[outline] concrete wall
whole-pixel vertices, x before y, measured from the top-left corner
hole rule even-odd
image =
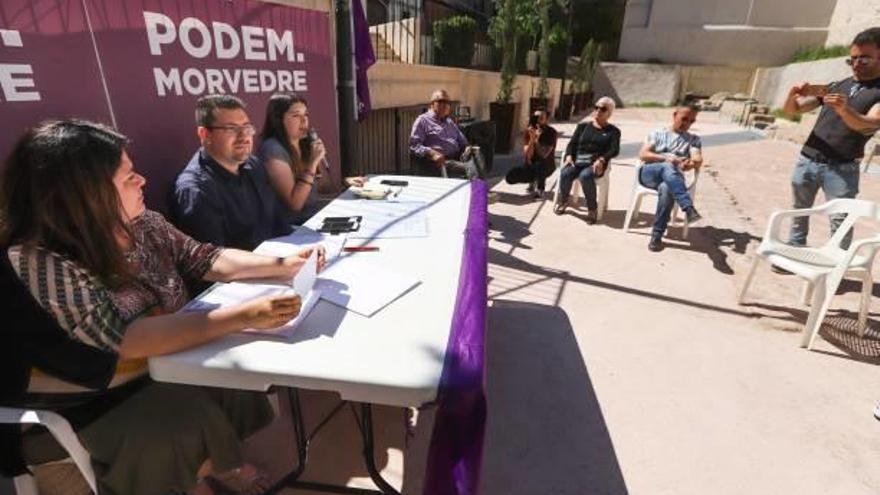
[[[718,92],[741,93],[748,94],[752,87],[755,70],[748,68],[744,68],[717,66],[680,66],[680,99],[687,93],[706,96],[710,96]]]
[[[603,96],[612,97],[618,104],[627,105],[652,102],[670,105],[676,101],[679,94],[680,78],[678,65],[615,63],[605,62],[600,64],[593,81],[593,90],[596,98]]]
[[[838,0],[837,4],[830,21],[826,45],[849,45],[856,34],[864,29],[880,25],[880,3],[876,0]]]
[[[806,81],[819,84],[845,78],[851,75],[851,70],[844,62],[844,57],[792,64],[780,67],[766,68],[757,69],[755,79],[754,89],[752,96],[773,108],[781,107],[784,103],[788,90],[796,84]]]
[[[489,102],[495,101],[500,81],[499,73],[492,72],[433,66],[390,63],[379,61],[368,72],[373,108],[386,108],[426,104],[431,94],[435,89],[442,88],[448,91],[452,99],[460,101],[462,105],[470,106],[472,115],[478,119],[489,119]],[[535,77],[525,76],[517,76],[512,100],[520,103],[519,107],[520,115],[518,121],[524,125],[528,119],[528,99],[536,91],[539,79]],[[553,105],[557,103],[561,80],[557,79],[550,79],[551,101]]]
[[[779,65],[786,62],[802,46],[822,45],[825,41],[827,27],[835,6],[835,0],[798,0],[795,7],[792,2],[773,0],[633,0],[628,2],[619,54],[620,58],[629,62],[642,62],[653,59],[666,63],[747,67]]]

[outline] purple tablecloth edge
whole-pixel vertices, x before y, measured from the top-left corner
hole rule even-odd
[[[427,458],[427,464],[423,495],[476,495],[478,491],[487,411],[485,391],[485,338],[487,326],[487,249],[488,237],[487,186],[484,181],[471,181],[471,195],[468,219],[465,231],[459,282],[451,330],[438,392],[436,416]]]

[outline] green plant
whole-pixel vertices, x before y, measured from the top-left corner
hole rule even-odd
[[[793,122],[801,122],[801,114],[790,114],[786,112],[781,108],[775,108],[770,112],[774,117],[789,120]]]
[[[794,63],[818,60],[837,57],[845,56],[849,54],[849,47],[842,45],[834,45],[826,47],[822,46],[806,47],[800,48],[794,55],[790,61],[790,63]]]
[[[433,25],[434,41],[438,62],[442,65],[458,67],[470,67],[475,49],[475,41],[477,26],[476,21],[468,16],[461,15],[435,21]]]
[[[631,107],[650,108],[664,108],[669,107],[669,105],[662,103],[654,101],[647,101],[643,102],[638,102],[627,105]]]
[[[601,60],[604,50],[604,43],[599,43],[592,39],[590,39],[581,50],[580,57],[570,90],[572,93],[577,92],[585,92],[590,90],[592,86],[592,81]]]
[[[496,4],[496,15],[492,18],[489,28],[489,34],[496,46],[501,52],[502,61],[501,66],[501,84],[496,98],[498,102],[509,103],[512,96],[513,86],[517,72],[517,61],[518,41],[522,38],[533,36],[537,29],[537,20],[534,14],[534,2],[530,0],[494,0]]]

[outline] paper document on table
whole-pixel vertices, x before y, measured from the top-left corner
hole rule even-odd
[[[420,283],[418,279],[375,266],[368,256],[355,254],[341,257],[338,262],[320,274],[314,289],[320,291],[323,299],[369,318]]]
[[[360,200],[346,200],[333,205],[327,212],[327,216],[335,216],[358,215],[363,217],[359,230],[348,233],[348,238],[395,238],[428,237],[428,219],[425,211],[429,204],[422,201],[382,201]]]
[[[320,291],[314,288],[316,277],[317,256],[314,251],[290,284],[275,284],[234,282],[222,284],[217,284],[197,299],[190,302],[182,310],[187,312],[206,311],[217,308],[231,306],[265,296],[296,294],[301,294],[301,308],[299,313],[296,317],[280,327],[269,329],[258,329],[250,328],[242,330],[243,332],[274,336],[291,337],[298,326],[307,318],[309,313],[320,298]]]
[[[325,247],[326,253],[326,259],[329,264],[338,257],[346,241],[346,234],[334,235],[326,235],[306,227],[299,227],[290,235],[269,240],[262,243],[253,251],[256,253],[271,256],[289,256],[295,254],[305,247],[319,244]]]

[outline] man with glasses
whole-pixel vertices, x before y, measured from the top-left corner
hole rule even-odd
[[[443,167],[447,168],[451,175],[455,173],[462,174],[469,179],[481,178],[485,175],[482,163],[482,157],[477,150],[469,149],[467,140],[451,117],[452,109],[450,97],[445,90],[440,89],[432,92],[430,110],[420,115],[413,124],[410,139],[410,150],[414,156],[413,164],[418,175],[438,177],[442,176]]]
[[[668,224],[675,201],[686,215],[686,221],[690,224],[702,219],[695,208],[687,187],[683,172],[699,169],[702,165],[701,140],[697,135],[687,132],[696,120],[698,109],[688,106],[681,106],[676,109],[673,115],[673,124],[669,127],[656,130],[650,133],[639,153],[639,158],[644,164],[640,170],[639,180],[642,185],[658,192],[658,199],[651,237],[648,248],[654,252],[662,250],[662,238]]]
[[[245,103],[233,95],[207,95],[198,100],[195,113],[198,137],[202,145],[176,179],[174,191],[173,212],[178,228],[202,242],[209,242],[219,246],[252,250],[264,240],[289,233],[291,228],[285,221],[285,212],[270,184],[265,169],[252,154],[255,127],[247,116]]]
[[[880,47],[880,28],[870,28],[858,34],[852,42],[846,63],[851,66],[853,76],[829,84],[825,96],[807,96],[811,86],[805,82],[791,88],[783,108],[788,113],[808,112],[822,105],[822,109],[811,132],[803,146],[792,176],[793,205],[795,209],[812,208],[819,187],[823,190],[826,200],[856,197],[859,185],[859,162],[864,153],[864,147],[871,135],[880,128]],[[794,246],[805,246],[809,229],[808,217],[798,217],[792,221],[789,243]],[[831,218],[831,231],[832,235],[844,220],[845,214]],[[851,232],[844,239],[842,246],[848,247],[851,237]],[[774,266],[776,272],[785,271]]]

